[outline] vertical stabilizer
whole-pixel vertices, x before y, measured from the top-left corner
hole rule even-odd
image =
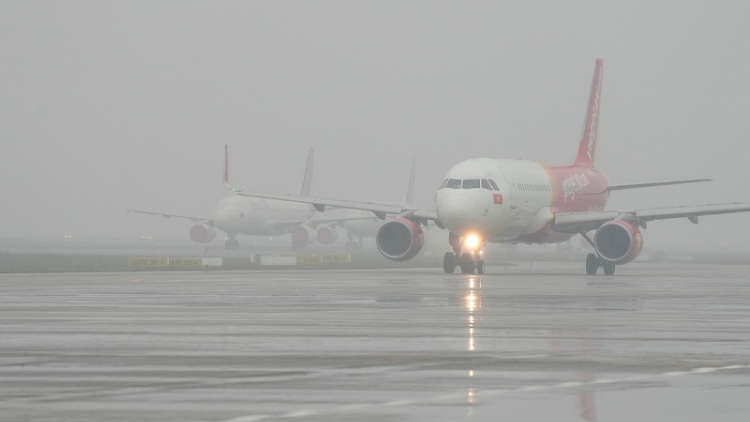
[[[313,161],[314,149],[312,146],[309,150],[305,170],[304,176],[300,193],[300,195],[305,196],[309,196],[311,187],[312,180],[313,166]]]
[[[585,119],[582,138],[580,142],[578,153],[574,163],[575,166],[588,167],[594,167],[596,153],[598,124],[600,115],[599,110],[601,99],[601,94],[603,75],[603,59],[596,59],[595,69],[589,101]]]
[[[410,175],[409,177],[406,194],[404,200],[404,204],[409,205],[413,205],[414,203],[415,176],[416,160],[416,155],[412,160]]]
[[[242,190],[243,189],[238,189],[231,186],[229,182],[229,173],[228,150],[228,145],[225,144],[225,153],[224,168],[223,183],[226,188],[232,191],[237,192],[241,192]]]

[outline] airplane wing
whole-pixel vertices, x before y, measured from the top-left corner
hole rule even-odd
[[[141,214],[161,216],[165,218],[178,218],[187,219],[195,222],[204,223],[211,225],[213,225],[213,221],[209,218],[188,216],[173,214],[146,211],[127,209],[128,213],[136,213]]]
[[[680,218],[686,218],[697,225],[699,216],[744,212],[750,212],[750,203],[731,203],[729,204],[713,204],[697,206],[687,206],[663,208],[655,208],[638,210],[620,211],[578,212],[555,213],[551,229],[558,232],[573,233],[580,233],[595,229],[608,221],[619,219],[633,222],[645,228],[647,221]]]
[[[427,209],[414,206],[380,202],[364,202],[311,197],[298,195],[275,194],[260,192],[252,192],[244,191],[238,195],[310,204],[314,206],[320,212],[324,211],[326,207],[330,207],[368,211],[373,212],[376,216],[382,220],[386,218],[386,215],[401,215],[407,217],[419,218],[429,220],[437,221],[438,217],[434,209]]]
[[[367,220],[372,220],[377,217],[373,216],[371,217],[344,217],[323,219],[319,218],[303,220],[293,220],[275,221],[268,223],[275,228],[290,228],[305,224],[315,227],[320,224],[333,223],[341,223],[346,221]]]
[[[650,182],[646,183],[630,184],[612,185],[608,186],[607,191],[612,191],[642,188],[672,185],[692,183],[708,182],[713,180],[711,179],[692,179],[690,180],[667,181],[657,182]]]

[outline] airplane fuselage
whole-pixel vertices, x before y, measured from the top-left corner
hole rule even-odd
[[[274,222],[294,220],[304,221],[310,218],[315,211],[310,205],[267,199],[253,198],[241,196],[227,196],[220,201],[213,213],[213,220],[216,228],[230,234],[275,236],[289,233],[289,226],[275,226]]]
[[[479,158],[461,162],[449,170],[435,197],[436,212],[442,225],[451,232],[459,236],[475,234],[484,240],[492,242],[523,243],[553,243],[567,241],[572,234],[555,232],[550,229],[554,214],[560,212],[574,212],[597,211],[604,209],[608,197],[606,176],[593,168],[572,166],[551,166],[525,160],[514,160]]]

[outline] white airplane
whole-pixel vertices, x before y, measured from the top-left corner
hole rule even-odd
[[[315,211],[314,206],[290,202],[233,195],[222,199],[216,207],[211,218],[199,217],[135,210],[128,210],[129,212],[162,216],[166,218],[177,218],[188,219],[197,223],[190,230],[190,238],[197,243],[209,243],[217,236],[217,229],[226,233],[225,248],[229,250],[239,249],[238,235],[278,236],[290,233],[292,238],[292,250],[299,250],[315,241],[328,246],[337,240],[336,225],[342,223],[347,218],[311,219]],[[302,184],[300,195],[309,195],[312,180],[313,164],[313,148],[310,148]],[[236,193],[242,191],[229,185],[228,151],[225,145],[224,185]]]
[[[746,203],[605,211],[605,205],[611,191],[707,181],[703,179],[618,185],[610,185],[606,176],[594,167],[603,73],[603,60],[597,59],[582,136],[573,165],[550,165],[531,161],[484,158],[467,159],[451,168],[437,190],[434,208],[422,208],[386,203],[363,202],[246,191],[243,195],[312,204],[317,210],[322,211],[327,207],[351,208],[373,212],[382,220],[388,215],[395,216],[382,225],[376,236],[376,243],[382,255],[395,262],[413,258],[421,249],[424,241],[421,225],[430,220],[449,231],[449,243],[453,250],[444,255],[444,271],[451,274],[458,264],[463,273],[484,272],[483,247],[487,242],[508,243],[553,243],[566,241],[578,233],[594,247],[596,253],[587,255],[586,272],[592,276],[601,266],[607,275],[614,274],[616,265],[627,264],[637,257],[643,245],[641,229],[645,229],[649,221],[684,217],[696,224],[699,216],[750,211],[750,204]],[[596,230],[593,240],[585,233]]]

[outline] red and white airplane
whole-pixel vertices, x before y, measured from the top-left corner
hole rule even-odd
[[[362,202],[245,191],[242,195],[312,204],[320,212],[327,207],[351,208],[373,212],[381,219],[394,214],[378,231],[375,241],[382,255],[395,262],[413,258],[422,248],[424,241],[421,225],[430,220],[449,231],[449,243],[453,250],[444,255],[444,272],[453,273],[457,264],[464,273],[484,272],[482,249],[486,243],[552,243],[563,242],[578,234],[582,235],[597,251],[586,258],[586,273],[592,275],[601,267],[607,275],[614,274],[616,265],[627,264],[637,257],[643,245],[640,229],[645,229],[648,221],[684,217],[697,224],[699,216],[750,211],[750,204],[742,203],[616,211],[604,210],[611,191],[707,181],[703,179],[619,185],[610,185],[606,176],[594,167],[603,75],[603,60],[597,59],[583,133],[576,158],[572,165],[551,165],[524,160],[477,158],[461,162],[450,169],[437,191],[434,208],[424,208],[386,203]],[[596,229],[592,240],[586,233]]]

